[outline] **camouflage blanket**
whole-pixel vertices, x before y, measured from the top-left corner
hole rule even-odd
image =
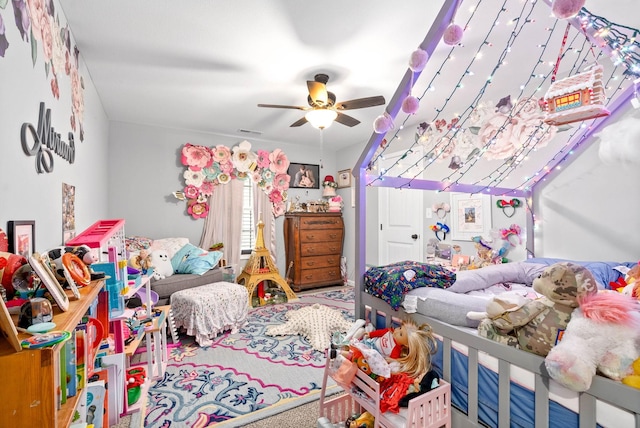
[[[366,292],[387,302],[394,310],[398,310],[406,293],[416,288],[423,287],[432,287],[445,289],[451,286],[456,280],[456,274],[440,266],[433,265],[411,261],[405,261],[383,266],[370,268],[364,275],[364,287]]]

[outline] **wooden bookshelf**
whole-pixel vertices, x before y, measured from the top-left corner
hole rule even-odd
[[[58,381],[56,377],[56,367],[60,367],[60,353],[63,349],[63,343],[40,349],[26,349],[16,352],[7,339],[0,338],[0,373],[2,373],[2,387],[0,387],[0,421],[7,426],[34,426],[48,428],[64,428],[69,426],[81,391],[79,388],[75,397],[68,397],[67,402],[58,408]],[[104,286],[104,280],[97,280],[80,289],[81,298],[77,300],[71,300],[69,310],[64,313],[55,305],[53,321],[56,325],[55,330],[73,331],[91,306],[98,301],[98,319],[103,314],[108,314],[108,306],[104,312],[104,301],[99,295]],[[20,333],[16,336],[20,342],[30,336],[25,333]],[[12,315],[13,321],[17,322],[17,315]]]

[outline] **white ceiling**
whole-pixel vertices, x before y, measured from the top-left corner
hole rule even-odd
[[[296,0],[251,1],[189,0],[174,1],[138,0],[61,0],[62,8],[110,120],[171,127],[230,135],[251,141],[265,140],[311,146],[319,143],[318,131],[308,124],[295,128],[288,127],[304,114],[298,110],[257,108],[257,103],[306,105],[307,81],[320,72],[330,75],[328,89],[336,94],[338,102],[382,94],[389,102],[407,68],[409,56],[422,42],[444,0],[405,0],[395,3],[384,0],[328,0],[313,3]],[[351,128],[336,123],[324,131],[324,146],[335,149],[358,143],[364,145],[371,137],[373,120],[384,111],[384,105],[346,112],[363,123]],[[586,6],[590,11],[631,27],[640,28],[640,14],[628,14],[638,0],[587,0]],[[487,98],[495,101],[507,94],[517,92],[523,76],[509,71],[491,84]],[[416,87],[414,95],[420,95],[451,47],[441,43]],[[526,35],[529,45],[508,58],[515,70],[536,51],[540,33]],[[407,121],[407,125],[431,120],[441,100],[431,102],[425,97],[418,113]],[[483,0],[479,9],[478,22],[493,22],[503,0]],[[471,80],[465,97],[458,97],[446,106],[449,117],[463,110],[477,93]],[[450,72],[439,77],[437,88],[446,96],[458,82],[459,72]],[[472,27],[465,33],[464,46],[475,49],[486,34],[485,30],[474,33]],[[521,0],[508,0],[506,17],[517,15],[524,4]],[[458,23],[470,15],[469,8],[479,0],[465,0],[460,9]],[[502,22],[495,29],[506,38],[513,29]],[[466,66],[461,52],[456,53],[462,72]],[[558,55],[559,39],[551,50],[553,60]],[[546,12],[537,18],[553,21]],[[255,131],[261,134],[243,133],[239,130]],[[477,76],[491,71],[479,71]]]

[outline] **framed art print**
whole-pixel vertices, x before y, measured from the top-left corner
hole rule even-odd
[[[347,170],[342,170],[338,172],[337,183],[338,188],[344,188],[351,187],[351,169],[345,169]]]
[[[9,252],[20,255],[28,259],[31,254],[35,252],[35,221],[8,221],[8,228]]]
[[[291,178],[289,186],[291,188],[297,188],[318,189],[320,188],[319,165],[312,164],[290,163],[287,173]]]
[[[42,282],[62,311],[68,311],[70,303],[67,295],[54,274],[50,269],[48,261],[35,251],[34,253],[29,256],[28,261],[33,269],[40,278]]]
[[[452,240],[470,241],[475,236],[487,236],[491,228],[491,197],[488,195],[452,193],[451,196]]]

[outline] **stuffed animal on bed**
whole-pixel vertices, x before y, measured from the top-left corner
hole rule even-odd
[[[517,310],[507,311],[492,318],[488,318],[481,321],[478,327],[479,335],[544,357],[558,341],[570,320],[572,312],[578,305],[578,299],[597,292],[597,285],[594,277],[586,268],[569,262],[553,264],[547,267],[538,278],[533,281],[533,289],[544,297],[529,301]]]
[[[575,310],[560,342],[551,350],[545,359],[545,365],[551,377],[568,388],[577,391],[585,391],[589,389],[596,371],[614,380],[620,380],[626,376],[633,374],[633,363],[640,355],[640,305],[634,298],[618,293],[606,291],[580,298],[580,307]]]

